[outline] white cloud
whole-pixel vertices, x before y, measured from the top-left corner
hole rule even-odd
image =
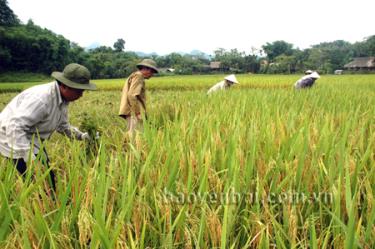
[[[236,48],[241,51],[250,52],[252,47],[259,48],[267,42],[278,40],[284,40],[293,44],[297,47],[305,48],[318,43],[342,39],[351,42],[361,41],[366,36],[375,35],[373,16],[375,5],[374,0],[359,0],[355,1],[341,0],[317,0],[313,1],[301,0],[264,0],[260,1],[248,0],[145,0],[141,1],[127,0],[58,0],[8,0],[9,5],[15,13],[25,24],[30,18],[38,25],[49,29],[82,46],[87,46],[95,42],[111,47],[118,38],[122,38],[126,41],[125,49],[133,51],[154,52],[164,54],[176,51],[188,52],[195,49],[210,53],[219,48],[232,49]]]

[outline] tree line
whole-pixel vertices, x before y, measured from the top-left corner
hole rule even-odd
[[[60,70],[68,63],[75,62],[85,65],[92,73],[92,78],[116,78],[125,77],[135,70],[135,65],[142,59],[140,55],[130,51],[125,51],[125,41],[121,38],[114,42],[113,47],[102,46],[87,50],[75,43],[49,30],[34,24],[31,19],[25,24],[21,23],[18,18],[8,6],[7,0],[0,0],[0,72],[18,71],[49,74],[53,71]],[[375,34],[360,41],[353,44],[342,40],[321,43],[306,49],[295,48],[293,44],[281,40],[265,44],[259,49],[254,49],[248,54],[235,49],[227,50],[221,48],[214,51],[214,55],[210,56],[203,54],[185,54],[173,53],[163,56],[159,56],[155,54],[151,56],[161,68],[173,68],[175,74],[186,74],[213,73],[212,69],[208,66],[211,61],[221,61],[221,69],[239,73],[282,73],[286,74],[302,72],[307,69],[317,70],[321,73],[331,73],[337,69],[342,69],[344,65],[356,57],[375,56]]]

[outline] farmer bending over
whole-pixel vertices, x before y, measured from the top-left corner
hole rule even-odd
[[[207,94],[210,94],[216,91],[222,90],[226,90],[228,89],[235,84],[237,84],[239,83],[236,78],[234,74],[232,74],[227,76],[226,76],[223,81],[221,81],[217,83],[208,90]]]
[[[0,114],[0,154],[11,160],[20,174],[24,176],[27,168],[32,168],[35,163],[38,153],[42,163],[49,169],[49,160],[45,149],[41,150],[41,142],[49,138],[55,130],[71,138],[75,138],[80,140],[89,139],[89,135],[80,131],[76,128],[70,125],[68,121],[68,103],[79,99],[82,95],[84,90],[95,90],[96,86],[90,82],[90,72],[86,67],[73,63],[66,66],[63,72],[53,72],[52,76],[57,81],[32,87],[22,92],[12,99],[10,103],[4,108]],[[51,169],[50,173],[52,189],[56,191],[55,174]]]
[[[313,86],[316,80],[320,78],[319,74],[317,72],[313,72],[309,73],[309,70],[305,72],[306,75],[299,79],[294,85],[295,89],[298,89],[309,88]]]

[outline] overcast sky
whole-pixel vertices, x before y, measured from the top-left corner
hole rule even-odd
[[[172,52],[189,52],[196,49],[212,55],[217,48],[223,48],[227,50],[236,48],[240,51],[250,53],[252,48],[259,48],[267,42],[282,40],[291,43],[296,47],[304,49],[321,42],[328,42],[336,40],[343,40],[353,43],[375,34],[375,0],[316,0],[312,1],[300,0],[150,0],[8,0],[9,6],[24,24],[31,18],[35,24],[59,34],[83,47],[87,47],[94,43],[112,47],[114,42],[119,38],[123,38],[126,42],[125,47],[127,51],[155,52],[161,55],[168,54]]]

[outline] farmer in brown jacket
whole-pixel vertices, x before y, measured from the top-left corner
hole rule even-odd
[[[135,130],[142,130],[142,118],[146,116],[146,107],[145,84],[145,79],[149,79],[156,73],[158,73],[158,69],[156,64],[154,60],[150,59],[144,59],[137,65],[138,71],[132,73],[128,78],[123,88],[120,106],[119,116],[127,120],[127,129],[128,133],[132,136]]]

